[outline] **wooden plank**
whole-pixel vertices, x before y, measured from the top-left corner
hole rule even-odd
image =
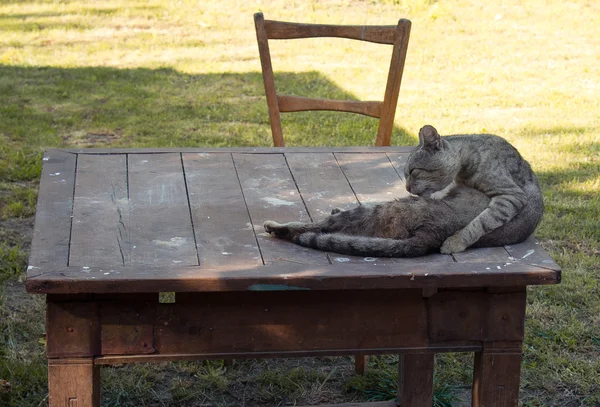
[[[520,263],[507,264],[501,263],[414,263],[409,267],[399,267],[395,265],[383,265],[377,268],[367,264],[336,263],[329,265],[316,265],[282,262],[262,266],[239,269],[203,269],[196,266],[183,266],[171,269],[166,273],[164,267],[122,267],[109,269],[90,266],[89,273],[81,273],[80,268],[67,268],[32,278],[25,283],[29,292],[62,294],[85,293],[109,293],[194,292],[234,291],[305,290],[332,290],[394,288],[498,287],[558,284],[560,273],[556,271]],[[107,272],[111,274],[103,278],[97,278]],[[502,266],[502,272],[498,272],[496,265]]]
[[[95,366],[92,358],[74,358],[70,359],[50,359],[48,362],[48,406],[53,407],[99,407],[101,391],[100,386],[100,371],[99,366]]]
[[[126,155],[87,155],[83,154],[78,157],[74,202],[69,264],[71,266],[112,266],[129,264],[130,256],[129,231],[129,212],[127,190],[127,176]]]
[[[136,354],[151,354],[155,352],[153,345],[154,341],[153,336],[153,326],[155,318],[155,308],[158,301],[137,301],[134,299],[129,299],[125,301],[104,301],[100,302],[100,312],[102,324],[101,333],[101,350],[100,354],[105,355],[115,354],[119,355]]]
[[[286,155],[286,159],[311,218],[316,221],[331,215],[331,209],[338,208],[345,210],[356,207],[358,203],[356,197],[333,155],[327,154],[291,153]],[[389,259],[351,256],[334,253],[329,253],[330,259],[334,262],[344,263],[351,262],[365,262],[374,265],[391,263]]]
[[[319,407],[397,407],[397,403],[393,400],[388,401],[378,402],[354,402],[338,404],[319,405]],[[304,406],[307,407],[309,406]]]
[[[330,215],[332,209],[337,208],[345,210],[356,207],[358,203],[356,197],[338,164],[333,154],[287,153],[285,157],[308,210],[313,220],[317,221]]]
[[[235,168],[230,154],[216,154],[200,153],[198,154],[184,154],[183,159],[189,195],[197,247],[201,266],[211,268],[222,266],[237,268],[259,265],[263,264],[255,235]]]
[[[269,352],[387,348],[399,346],[427,346],[427,323],[425,302],[419,290],[357,290],[353,291],[304,291],[248,293],[205,293],[196,296],[196,300],[172,304],[157,304],[157,315],[154,346],[158,354],[200,353]]]
[[[47,342],[47,358],[80,357],[93,356],[100,353],[100,324],[98,303],[92,302],[52,302],[52,296],[48,296],[46,316]]]
[[[254,358],[305,357],[309,357],[313,356],[317,357],[346,356],[353,355],[362,350],[357,349],[349,350],[329,350],[321,351],[317,350],[309,351],[271,352],[250,353],[246,352],[224,353],[213,353],[209,354],[203,353],[193,353],[139,355],[112,356],[99,356],[94,359],[95,363],[99,365],[117,365],[125,363],[158,362],[185,361],[236,358],[234,359]],[[411,347],[405,347],[399,346],[389,349],[380,348],[367,350],[370,355],[410,352],[416,351],[437,353],[444,352],[474,352],[482,349],[481,343],[473,342],[467,343],[449,343],[443,346]]]
[[[406,164],[409,154],[405,153],[394,152],[385,153],[387,156],[398,175],[405,185],[406,180],[404,174],[404,168]],[[399,192],[398,198],[408,196],[411,194],[404,188],[404,190]]]
[[[411,26],[411,21],[404,19],[400,19],[394,33],[393,49],[385,92],[382,112],[377,134],[376,145],[381,146],[385,146],[390,145],[392,132],[399,93],[405,62],[410,34]]]
[[[431,342],[461,340],[469,339],[487,341],[522,341],[524,336],[524,320],[526,301],[525,287],[521,287],[519,292],[511,292],[499,293],[483,291],[444,291],[428,298],[429,337]]]
[[[364,153],[360,154],[346,153],[334,153],[335,156],[358,199],[362,204],[375,203],[389,201],[407,194],[403,181],[396,171],[385,153]]]
[[[280,154],[288,152],[324,152],[328,153],[335,152],[353,153],[368,152],[370,153],[375,152],[409,153],[414,150],[414,147],[367,146],[335,146],[333,147],[233,147],[169,148],[91,148],[79,149],[67,148],[48,150],[49,151],[59,151],[76,154],[154,154],[177,153],[244,153],[267,154]]]
[[[531,236],[522,243],[518,244],[504,246],[511,257],[518,261],[525,262],[525,263],[555,270],[560,270],[560,268],[542,247],[534,236]]]
[[[307,223],[310,219],[286,162],[284,155],[233,154],[233,157],[253,226],[257,234],[258,241],[265,264],[280,263],[325,264],[329,263],[326,253],[302,247],[273,237],[264,231],[263,224],[265,220],[275,220],[279,222],[300,221]]]
[[[133,154],[128,156],[130,208],[131,265],[173,266],[198,264],[198,260],[180,154]]]
[[[519,403],[519,393],[521,362],[521,350],[520,346],[512,349],[497,349],[491,348],[486,345],[483,351],[475,353],[474,368],[474,376],[472,392],[472,407],[479,407],[496,406],[501,407],[517,407]]]
[[[274,145],[276,147],[284,147],[284,142],[280,117],[279,106],[277,99],[276,89],[274,75],[270,55],[267,31],[263,13],[254,13],[255,28],[260,57],[262,74],[269,115],[269,119],[271,127]]]
[[[364,101],[342,100],[330,99],[312,98],[284,95],[279,95],[277,98],[280,112],[292,112],[320,110],[350,112],[378,118],[380,117],[382,108],[382,102],[378,101]]]
[[[483,340],[486,312],[486,302],[485,293],[481,292],[459,292],[449,291],[447,292],[440,292],[428,299],[429,338],[432,343],[447,341],[461,340],[467,337],[474,340]]]
[[[504,247],[488,247],[484,248],[468,248],[463,252],[451,254],[458,262],[477,263],[507,263],[511,262],[509,254]],[[501,265],[496,265],[496,270],[501,271],[504,267]]]
[[[400,355],[398,368],[399,372],[398,389],[398,405],[404,407],[420,407],[432,405],[433,397],[433,382],[435,354],[431,353],[417,353],[409,352]]]
[[[352,39],[390,45],[393,43],[396,26],[380,26],[338,25],[312,24],[285,22],[270,20],[265,20],[267,33],[269,39],[293,39],[323,37],[334,37]]]
[[[71,226],[71,219],[75,178],[75,172],[77,155],[56,150],[49,150],[44,154],[37,206],[33,238],[27,273],[28,278],[38,275],[45,271],[53,271],[67,266]]]

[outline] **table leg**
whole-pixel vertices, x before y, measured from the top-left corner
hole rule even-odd
[[[364,355],[356,354],[355,357],[355,373],[359,375],[363,375],[365,372],[368,359],[368,355]]]
[[[474,376],[472,394],[472,407],[518,407],[521,360],[521,346],[520,346],[508,348],[502,347],[495,348],[486,347],[481,351],[475,353],[474,370]]]
[[[431,406],[433,402],[433,383],[434,363],[435,353],[405,353],[400,355],[399,362],[398,406],[403,407],[416,407]]]
[[[71,358],[67,359],[48,359],[49,407],[100,407],[100,380],[99,367],[94,365],[92,358]]]

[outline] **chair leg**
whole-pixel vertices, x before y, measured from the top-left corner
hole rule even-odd
[[[521,346],[515,348],[485,348],[480,352],[475,352],[474,371],[474,376],[472,392],[472,407],[518,407],[521,361]]]
[[[100,374],[99,367],[94,365],[92,358],[74,358],[70,359],[49,359],[48,366],[49,407],[100,407]]]
[[[435,353],[406,353],[400,355],[399,359],[398,406],[403,407],[418,407],[431,406],[433,402],[433,378]]]
[[[356,354],[355,357],[355,373],[359,375],[363,375],[365,373],[368,359],[368,356],[364,355]]]

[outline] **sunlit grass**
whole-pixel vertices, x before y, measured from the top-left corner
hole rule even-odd
[[[12,395],[0,395],[0,403],[16,406],[45,405],[44,370],[39,341],[40,321],[30,322],[19,306],[27,297],[20,282],[26,263],[31,216],[34,210],[43,148],[77,146],[173,147],[178,146],[270,146],[271,140],[252,15],[261,10],[268,19],[341,24],[395,24],[400,17],[412,19],[413,25],[392,142],[396,145],[413,145],[419,128],[429,122],[443,134],[487,132],[499,134],[513,143],[538,173],[544,191],[546,214],[536,234],[563,269],[563,282],[560,286],[530,288],[521,398],[524,406],[597,406],[600,402],[600,197],[600,69],[600,1],[546,1],[388,0],[365,2],[338,0],[316,1],[240,1],[201,2],[189,0],[109,1],[5,1],[0,4],[0,238],[0,379],[12,380]],[[168,365],[165,375],[151,365],[104,370],[104,405],[136,405],[140,403],[229,405],[233,400],[265,403],[339,401],[366,398],[361,392],[343,392],[351,375],[350,361],[341,362],[326,360],[338,369],[317,365],[318,373],[268,365],[274,373],[263,373],[264,366],[248,361],[227,369],[214,365]],[[279,89],[291,94],[360,99],[381,99],[389,63],[389,47],[335,39],[273,42],[271,48]],[[282,116],[287,145],[372,145],[377,123],[366,117],[325,113],[306,113]],[[467,385],[471,358],[459,355],[438,358],[440,384]],[[43,315],[41,300],[30,305],[28,312]],[[27,360],[16,350],[25,348],[32,356]],[[372,369],[383,371],[386,367],[373,361]],[[215,383],[210,390],[199,381]]]

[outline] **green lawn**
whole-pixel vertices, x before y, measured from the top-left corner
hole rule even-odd
[[[7,0],[0,2],[0,406],[47,406],[42,297],[26,295],[23,283],[33,223],[42,150],[49,147],[88,146],[270,146],[271,140],[252,15],[261,10],[268,19],[345,24],[395,24],[399,18],[410,18],[413,26],[392,141],[393,145],[414,145],[419,127],[431,123],[443,134],[487,131],[501,135],[516,145],[538,174],[544,190],[547,211],[536,235],[564,270],[562,285],[530,289],[524,353],[521,397],[523,406],[600,406],[600,112],[600,2],[592,0],[536,0],[444,1],[426,0],[218,1],[165,0],[135,1]],[[298,359],[270,361],[239,361],[232,367],[224,367],[221,362],[123,366],[103,369],[103,406],[292,405],[386,397],[393,382],[395,366],[392,357],[372,358],[369,375],[353,377],[351,358]],[[389,47],[334,39],[279,42],[270,47],[280,89],[292,94],[365,99],[381,99],[389,63]],[[372,145],[377,123],[366,117],[332,113],[304,113],[283,117],[287,145]],[[469,355],[445,355],[437,359],[437,405],[461,405],[454,395],[463,395],[471,377]]]

